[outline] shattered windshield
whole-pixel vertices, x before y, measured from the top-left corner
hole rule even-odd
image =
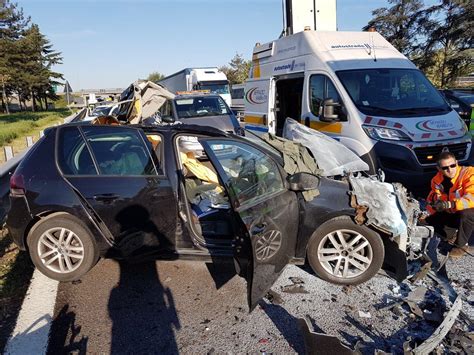
[[[338,71],[337,75],[346,89],[354,103],[361,112],[368,115],[393,116],[401,117],[415,115],[427,115],[447,113],[451,110],[441,95],[418,69],[363,69],[361,70],[354,70]]]

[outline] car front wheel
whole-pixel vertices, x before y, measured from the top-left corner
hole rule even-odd
[[[380,269],[383,263],[384,257],[384,246],[379,234],[365,226],[355,224],[349,216],[341,216],[328,221],[321,225],[311,238],[308,245],[307,254],[308,260],[315,273],[322,279],[335,284],[348,285],[356,285],[365,282],[374,276]]]
[[[86,227],[72,216],[65,214],[60,214],[47,217],[34,226],[30,233],[27,240],[30,254],[32,260],[35,265],[42,273],[51,278],[60,281],[70,281],[77,280],[86,273],[94,266],[98,259],[98,249],[95,242]]]

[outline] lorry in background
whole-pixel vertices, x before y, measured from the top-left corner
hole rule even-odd
[[[314,6],[312,13],[316,13],[323,18],[335,18],[335,16],[325,16],[316,7],[316,0],[306,1],[308,7],[301,7],[304,2],[297,2],[300,8],[292,7],[291,1],[286,2],[287,29],[284,36],[271,42],[254,47],[251,67],[245,90],[245,128],[281,134],[286,117],[293,118],[309,127],[322,131],[343,143],[368,163],[371,174],[381,168],[389,182],[401,182],[420,196],[429,188],[429,181],[436,172],[436,157],[440,152],[450,150],[461,164],[473,164],[472,140],[465,124],[416,66],[396,49],[377,32],[354,32],[320,31],[316,18],[313,26],[298,26],[305,29],[294,34],[295,21],[311,19],[295,11],[309,11],[310,5]],[[322,22],[324,29],[332,28],[329,24]],[[325,7],[331,2],[325,1]]]
[[[244,98],[245,92],[245,84],[233,84],[230,91],[231,93],[231,99],[232,103],[231,108],[235,115],[240,118],[241,117],[243,118],[244,113],[245,109],[245,102]]]
[[[159,81],[158,83],[166,87],[170,92],[201,90],[209,90],[210,93],[219,94],[224,99],[228,106],[231,106],[231,97],[229,87],[229,82],[224,72],[219,71],[217,67],[204,67],[202,68],[187,68],[168,76]]]

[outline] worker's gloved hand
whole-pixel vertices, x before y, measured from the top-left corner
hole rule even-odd
[[[438,212],[442,212],[454,207],[452,202],[451,201],[447,201],[439,200],[432,205],[434,209]]]

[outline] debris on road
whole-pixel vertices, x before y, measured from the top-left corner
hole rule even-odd
[[[366,312],[362,311],[359,310],[358,314],[360,318],[371,318],[371,316],[370,312]]]
[[[304,285],[304,281],[301,278],[297,277],[291,277],[289,278],[292,283],[292,284],[283,286],[282,285],[281,290],[286,293],[296,294],[297,293],[310,293],[305,289]]]

